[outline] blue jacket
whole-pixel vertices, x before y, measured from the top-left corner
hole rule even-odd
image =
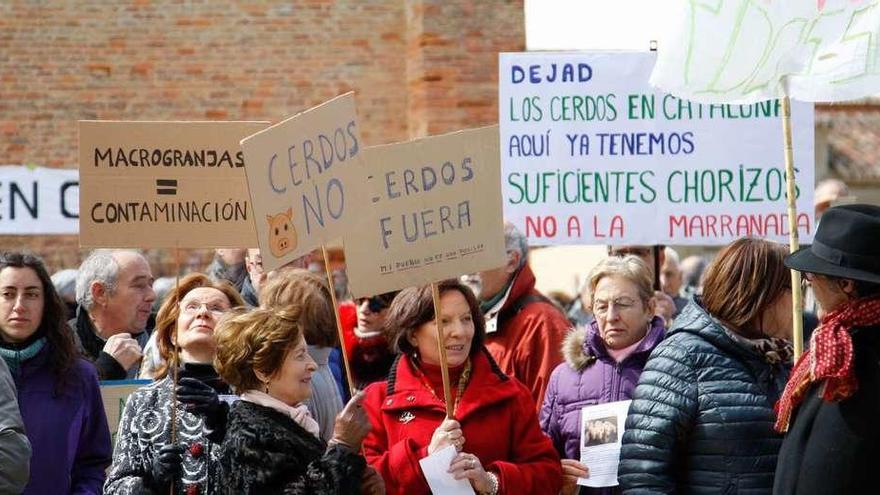
[[[756,352],[733,340],[716,321],[697,303],[692,301],[680,314],[668,336],[652,353],[639,380],[626,422],[618,478],[625,493],[771,494],[778,452],[783,438],[773,430],[775,416],[773,406],[784,388],[790,369],[789,365],[770,365]]]

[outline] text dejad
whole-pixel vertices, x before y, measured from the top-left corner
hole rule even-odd
[[[279,164],[279,157],[277,153],[270,158],[268,169],[268,180],[274,194],[287,194],[289,185],[300,189],[295,194],[301,196],[300,201],[294,198],[294,204],[301,203],[307,234],[311,234],[313,228],[325,227],[325,212],[334,220],[340,219],[344,211],[345,198],[344,187],[340,179],[334,177],[322,182],[318,179],[336,164],[341,164],[358,155],[360,148],[356,133],[356,121],[351,121],[345,125],[337,127],[330,132],[322,132],[313,137],[303,139],[301,143],[292,144],[287,148],[286,174],[283,166]],[[303,187],[305,180],[313,183]]]
[[[421,239],[426,239],[452,231],[470,227],[472,223],[470,200],[464,200],[449,204],[436,204],[414,211],[407,211],[393,216],[384,216],[379,219],[383,248],[387,250],[395,239],[402,239],[407,243],[413,243]],[[383,190],[386,200],[390,200],[428,193],[436,188],[452,187],[473,180],[475,176],[472,158],[466,157],[457,162],[458,166],[452,161],[446,161],[439,166],[431,165],[415,168],[408,168],[386,172],[383,177]]]

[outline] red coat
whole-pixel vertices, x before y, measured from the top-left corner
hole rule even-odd
[[[503,372],[517,379],[528,387],[531,392],[534,409],[539,411],[543,403],[543,399],[552,371],[563,361],[561,350],[565,336],[572,325],[563,313],[548,301],[536,300],[525,305],[516,313],[504,321],[498,331],[487,334],[486,346]],[[525,265],[516,276],[508,298],[501,309],[500,314],[504,314],[522,298],[539,295],[535,287],[535,277],[529,266]]]
[[[485,469],[498,475],[501,494],[533,495],[558,493],[562,483],[560,459],[550,440],[540,429],[534,405],[528,390],[518,381],[508,378],[504,380],[491,369],[489,359],[481,352],[474,356],[471,378],[463,393],[456,412],[456,418],[461,424],[465,440],[464,451],[477,455]],[[366,459],[384,478],[388,495],[426,495],[430,492],[419,465],[419,460],[427,455],[427,447],[434,431],[445,417],[445,405],[430,393],[415,374],[408,357],[402,357],[398,362],[395,374],[396,378],[392,395],[387,395],[387,382],[377,382],[367,388],[364,406],[373,427],[363,443]],[[405,423],[400,417],[407,411],[415,418]]]
[[[357,308],[353,302],[347,301],[339,305],[340,320],[342,325],[344,342],[344,349],[347,355],[356,388],[360,389],[365,388],[368,384],[385,379],[394,358],[386,338],[381,332],[369,337],[358,336],[355,332],[357,324]]]

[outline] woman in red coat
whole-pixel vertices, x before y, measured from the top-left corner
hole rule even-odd
[[[557,494],[562,482],[559,457],[549,440],[540,429],[531,395],[524,385],[503,374],[484,348],[485,328],[478,304],[471,291],[457,281],[449,280],[439,284],[441,314],[454,408],[453,418],[446,418],[431,286],[403,290],[394,300],[387,316],[385,327],[391,343],[401,354],[394,363],[386,381],[374,383],[367,388],[364,404],[373,428],[363,443],[367,460],[384,478],[388,494],[413,495],[429,494],[430,490],[419,466],[419,460],[450,445],[459,451],[450,466],[450,471],[457,479],[467,479],[478,494]]]

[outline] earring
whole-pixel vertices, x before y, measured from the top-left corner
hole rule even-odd
[[[268,382],[264,382],[264,393],[269,394],[269,384]]]

